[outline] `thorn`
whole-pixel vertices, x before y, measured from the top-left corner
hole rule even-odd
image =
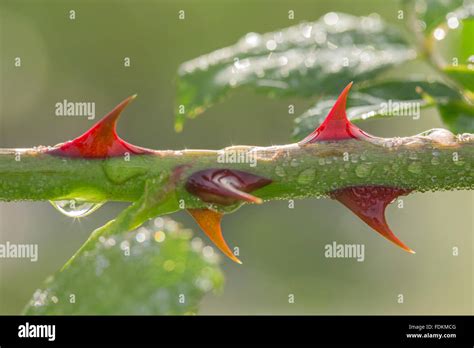
[[[392,187],[380,186],[355,186],[341,189],[334,191],[330,194],[330,197],[337,200],[348,208],[371,227],[381,235],[406,251],[414,254],[415,252],[395,236],[387,224],[385,217],[385,210],[388,204],[401,195],[408,195],[412,190]]]
[[[237,263],[242,264],[242,263],[232,252],[225,241],[223,237],[220,224],[223,214],[218,212],[207,209],[186,209],[195,220],[203,231],[218,248],[227,256],[233,261]]]
[[[348,94],[354,82],[350,82],[341,93],[330,111],[323,122],[319,126],[318,128],[300,142],[299,145],[310,144],[320,141],[332,141],[349,139],[353,138],[358,139],[362,139],[371,137],[348,120],[346,113],[346,105]]]
[[[139,154],[152,153],[153,151],[132,145],[126,142],[119,137],[116,132],[116,123],[121,113],[130,102],[136,98],[137,93],[124,100],[86,132],[73,140],[56,145],[53,149],[47,152],[48,154],[69,157],[94,158],[102,158],[122,156],[126,153],[135,154]]]
[[[237,170],[223,169],[208,169],[193,173],[187,180],[185,187],[188,192],[198,197],[205,202],[226,205],[230,205],[240,200],[251,203],[260,204],[264,201],[260,198],[254,196],[248,193],[269,184],[273,181],[260,176]]]

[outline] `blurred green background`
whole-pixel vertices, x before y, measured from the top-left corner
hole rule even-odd
[[[320,1],[261,0],[209,1],[17,1],[1,0],[0,5],[0,58],[1,64],[0,127],[0,147],[31,147],[37,145],[52,145],[79,135],[94,123],[84,117],[55,117],[55,104],[63,100],[96,102],[96,120],[126,97],[137,92],[139,97],[126,111],[118,126],[121,137],[140,146],[162,149],[198,148],[220,148],[233,144],[271,145],[288,143],[293,125],[292,115],[288,115],[288,103],[295,104],[295,116],[305,111],[314,101],[292,98],[275,100],[244,90],[212,108],[197,120],[187,122],[183,132],[178,134],[173,131],[176,70],[180,63],[216,49],[232,44],[248,32],[266,32],[315,19],[332,10],[359,15],[378,13],[389,22],[402,27],[397,17],[399,1],[362,1],[342,0]],[[473,193],[464,191],[416,194],[404,198],[404,208],[393,205],[387,210],[387,218],[396,234],[416,251],[416,255],[407,254],[383,239],[337,202],[329,200],[311,200],[297,201],[294,209],[288,209],[288,202],[273,202],[260,206],[245,207],[224,219],[223,228],[228,244],[239,247],[243,266],[223,259],[222,266],[227,280],[222,295],[208,295],[201,306],[200,314],[473,314]],[[18,314],[45,278],[61,267],[92,231],[114,217],[126,205],[110,202],[89,217],[74,221],[60,214],[47,202],[0,203],[0,242],[39,243],[39,260],[35,264],[25,260],[0,259],[0,314]],[[442,126],[435,109],[423,111],[420,120],[403,117],[380,121],[367,121],[361,128],[379,136],[403,136]],[[328,259],[324,257],[324,245],[334,242],[365,244],[365,262],[357,262],[353,259]],[[201,233],[187,213],[177,213],[172,217]],[[405,76],[421,69],[416,62],[399,68]],[[22,68],[14,68],[14,57],[21,57]],[[131,67],[123,67],[123,57],[131,57]],[[185,10],[186,20],[178,20],[179,10]],[[288,10],[295,10],[295,20],[288,20]],[[68,16],[71,9],[76,11],[76,19],[71,21]],[[460,256],[452,256],[452,247],[459,247]],[[288,294],[295,294],[295,303],[289,303]],[[404,296],[404,304],[396,302],[399,294]]]

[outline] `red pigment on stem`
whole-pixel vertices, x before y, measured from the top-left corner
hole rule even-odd
[[[377,232],[403,249],[411,253],[415,252],[408,247],[396,237],[390,229],[385,218],[385,209],[388,204],[401,195],[406,195],[413,190],[384,186],[362,185],[339,189],[329,193],[330,197],[337,200],[348,208]],[[366,141],[372,137],[357,127],[348,120],[346,113],[347,96],[352,85],[352,82],[348,84],[340,95],[324,121],[319,127],[299,143],[300,147],[306,144],[312,144],[323,141],[339,141],[351,139]]]
[[[269,184],[273,181],[260,176],[237,170],[223,169],[216,168],[204,170],[193,173],[187,180],[185,187],[187,191],[196,196],[205,202],[223,205],[229,205],[241,201],[258,204],[263,203],[261,199],[248,193]],[[218,248],[234,262],[241,263],[241,261],[233,254],[222,236],[221,225],[222,213],[207,209],[187,209],[196,221],[203,231]]]
[[[192,174],[188,179],[185,186],[188,192],[198,197],[205,202],[226,205],[230,205],[241,200],[252,203],[262,203],[261,199],[248,193],[269,184],[272,180],[242,171],[226,169],[207,169]],[[74,140],[59,144],[46,153],[60,156],[84,158],[104,158],[121,156],[127,153],[134,154],[143,154],[154,153],[151,150],[135,146],[124,141],[116,134],[116,122],[122,111],[136,96],[131,96],[122,102],[84,134]],[[415,253],[396,237],[387,225],[385,218],[385,209],[388,204],[401,195],[406,195],[413,190],[384,186],[362,185],[339,189],[329,193],[330,197],[339,201],[351,210],[376,231],[403,249],[409,252]],[[371,136],[352,124],[348,119],[345,111],[347,98],[352,81],[343,91],[322,124],[298,144],[302,146],[323,141],[339,141],[351,139],[363,140],[367,141]],[[241,263],[232,253],[223,238],[220,225],[222,214],[209,209],[187,209],[199,225],[214,243],[230,258],[236,262]],[[182,167],[178,172],[182,173]]]
[[[385,217],[385,209],[390,203],[400,196],[409,194],[412,190],[393,187],[379,186],[361,186],[349,187],[334,191],[330,193],[331,198],[336,199],[356,214],[360,218],[376,231],[389,240],[406,251],[413,253],[415,252],[407,246],[394,235],[387,223]]]
[[[334,141],[354,138],[357,139],[366,139],[371,137],[370,135],[364,132],[348,120],[346,114],[346,102],[349,91],[353,83],[351,81],[345,88],[340,95],[332,108],[321,125],[299,143],[299,145],[310,144],[321,141]]]
[[[70,141],[56,145],[52,150],[47,151],[48,154],[67,157],[90,158],[104,158],[121,156],[125,154],[144,154],[153,153],[153,151],[130,144],[121,139],[116,132],[116,123],[121,113],[124,109],[137,95],[133,95],[123,101],[98,122],[82,135]]]

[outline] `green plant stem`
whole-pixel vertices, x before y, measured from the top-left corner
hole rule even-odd
[[[61,157],[45,154],[44,149],[0,150],[0,200],[55,200],[80,199],[93,202],[112,201],[138,201],[145,191],[145,184],[154,182],[157,187],[163,186],[162,177],[170,177],[176,166],[187,165],[173,189],[176,200],[181,202],[181,208],[200,208],[208,205],[187,192],[184,187],[185,178],[197,170],[212,168],[225,168],[242,170],[272,179],[273,183],[253,193],[265,200],[304,198],[326,196],[331,190],[356,185],[382,185],[409,188],[415,191],[462,189],[474,189],[474,135],[468,134],[455,136],[445,130],[436,130],[405,138],[373,138],[371,142],[355,140],[319,143],[302,146],[295,144],[268,147],[236,146],[217,151],[205,150],[157,151],[151,155],[132,155],[128,158],[118,157],[103,159],[82,159]],[[221,163],[223,153],[228,155],[227,159],[232,160],[231,154],[240,154],[239,158],[256,159],[256,165],[252,166],[248,163]]]

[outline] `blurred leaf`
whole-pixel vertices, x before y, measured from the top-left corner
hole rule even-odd
[[[445,67],[444,72],[459,83],[466,89],[474,93],[474,64],[470,64],[468,65],[460,65],[456,67],[453,66]]]
[[[449,128],[452,132],[457,133],[465,133],[463,132],[474,133],[474,106],[465,103],[461,101],[454,101],[449,103],[440,105],[438,107],[439,111],[444,122]]]
[[[250,87],[271,96],[312,96],[324,93],[337,93],[350,81],[361,81],[369,79],[388,68],[414,58],[416,54],[407,44],[397,29],[386,24],[376,15],[360,17],[339,13],[329,13],[316,22],[306,23],[264,34],[249,33],[234,45],[213,52],[184,63],[179,68],[177,107],[176,114],[176,130],[181,130],[186,117],[193,118],[226,96],[229,91],[238,87]]]
[[[25,314],[189,314],[197,312],[199,303],[206,292],[221,288],[223,277],[216,263],[217,254],[205,256],[202,252],[202,242],[198,238],[189,243],[193,233],[168,218],[156,218],[154,226],[150,222],[148,227],[140,227],[137,232],[100,238],[94,248],[82,254],[65,270],[48,279],[43,288],[36,291],[25,310]],[[74,294],[75,304],[69,301]],[[184,298],[184,303],[179,302]]]
[[[460,0],[414,0],[415,7],[414,5],[417,16],[424,24],[423,26],[425,31],[426,35],[431,35],[431,32],[440,24],[446,21],[448,19],[446,17],[448,13],[452,12],[460,8],[465,2],[467,3],[470,1]],[[413,0],[406,0],[409,2],[413,1]]]
[[[459,54],[460,62],[464,61],[469,62],[469,58],[474,59],[474,42],[473,44],[474,36],[474,13],[472,13],[470,18],[465,19],[461,21],[462,27],[459,49]],[[474,60],[469,63],[474,64]]]
[[[355,89],[349,94],[346,112],[349,119],[356,123],[369,118],[376,118],[397,116],[410,117],[416,117],[420,115],[410,114],[414,111],[409,109],[415,108],[418,112],[421,108],[433,105],[437,103],[446,103],[451,100],[457,100],[460,98],[458,93],[447,86],[439,82],[416,81],[412,80],[406,81],[394,80],[374,83],[366,87]],[[300,140],[312,132],[324,120],[337,99],[336,95],[321,98],[313,107],[295,119],[295,128],[292,136],[297,140]]]

